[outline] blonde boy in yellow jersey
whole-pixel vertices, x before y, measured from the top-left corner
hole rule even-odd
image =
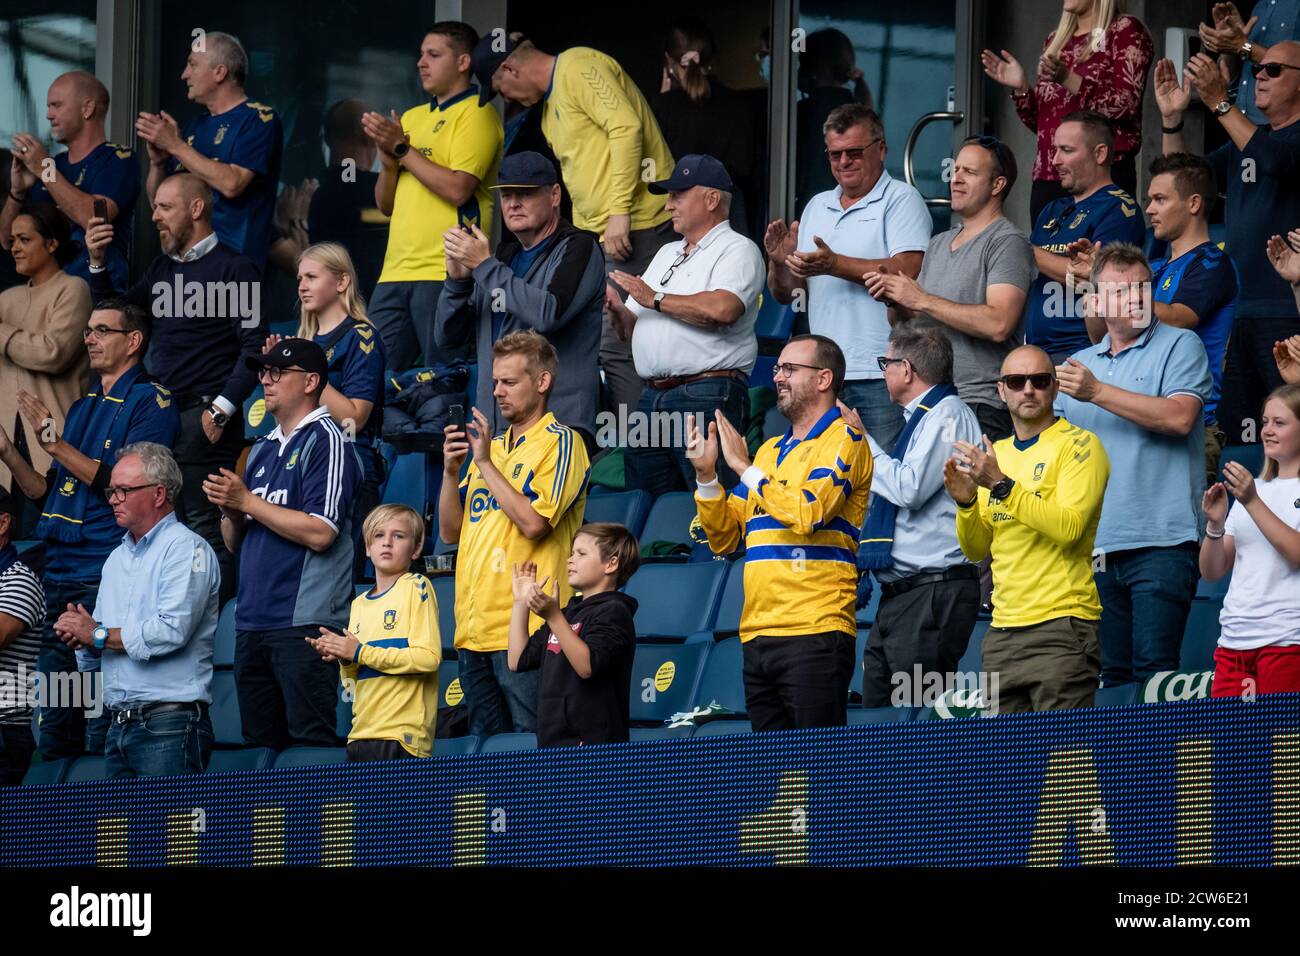
[[[322,627],[320,638],[306,638],[325,659],[340,661],[344,688],[353,694],[352,721],[346,753],[349,761],[428,757],[432,754],[438,703],[438,671],[442,657],[436,597],[426,577],[408,570],[423,545],[423,518],[410,506],[388,503],[375,508],[365,519],[362,535],[375,570],[376,585],[353,600],[348,630],[341,635]]]
[[[486,736],[509,731],[531,732],[536,729],[538,671],[511,672],[508,665],[509,628],[513,604],[512,567],[533,561],[539,576],[562,582],[560,604],[565,606],[573,594],[564,571],[574,538],[584,516],[589,462],[582,435],[556,421],[546,408],[559,364],[554,347],[540,334],[527,329],[503,336],[493,347],[493,390],[500,412],[510,424],[505,433],[493,438],[485,415],[474,407],[467,432],[449,426],[444,445],[444,472],[438,512],[440,535],[447,543],[459,543],[456,572],[456,645],[460,666],[459,677],[470,716],[470,734]],[[468,452],[474,457],[463,480],[458,475]],[[531,614],[528,626],[530,634],[545,622]]]
[[[386,117],[374,111],[363,114],[361,127],[378,149],[382,167],[375,189],[376,205],[391,220],[382,273],[369,302],[369,318],[381,331],[388,368],[404,371],[422,353],[428,365],[435,358],[434,313],[447,274],[442,235],[449,229],[464,226],[483,238],[490,234],[494,204],[490,188],[495,182],[504,136],[498,112],[480,105],[469,68],[478,33],[458,20],[434,23],[422,40],[418,65],[422,88],[432,101],[409,109],[399,118],[394,110]]]
[[[1056,416],[1053,411],[1058,385],[1050,356],[1039,347],[1026,345],[1012,351],[1004,360],[998,388],[1012,418],[1014,434],[994,444],[985,436],[983,449],[962,441],[954,443],[955,455],[945,463],[944,484],[958,506],[956,522],[959,546],[972,563],[992,555],[994,618],[982,645],[982,670],[997,677],[998,697],[987,704],[999,713],[1092,706],[1101,668],[1098,629],[1101,609],[1092,569],[1092,552],[1110,468],[1106,452],[1097,436]]]
[[[842,725],[846,723],[848,690],[855,661],[856,552],[870,488],[873,462],[863,433],[845,422],[836,400],[845,372],[844,354],[833,341],[817,334],[793,337],[783,349],[775,371],[778,408],[792,423],[785,435],[765,442],[751,465],[744,439],[718,411],[705,437],[689,415],[687,454],[694,464],[697,482],[696,502],[700,521],[713,553],[728,554],[745,544],[745,598],[741,621],[746,708],[755,731]],[[728,464],[742,481],[727,495],[715,476],[719,449]]]

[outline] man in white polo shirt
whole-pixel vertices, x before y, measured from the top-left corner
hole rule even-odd
[[[799,219],[788,227],[782,218],[770,223],[763,238],[768,257],[768,286],[777,301],[807,310],[811,332],[833,338],[845,354],[848,369],[839,399],[857,411],[864,426],[883,450],[891,453],[904,421],[901,408],[892,403],[876,358],[886,353],[889,331],[886,303],[873,298],[862,283],[867,272],[919,274],[933,224],[923,198],[916,189],[892,178],[884,168],[886,149],[883,125],[875,112],[854,102],[832,109],[823,127],[827,156],[838,187],[812,197]]]
[[[614,270],[609,278],[629,295],[624,304],[611,287],[606,292],[611,316],[630,337],[637,374],[647,382],[636,410],[643,427],[628,430],[626,460],[627,487],[645,489],[652,495],[694,489],[695,468],[685,455],[685,416],[693,413],[699,422],[719,410],[742,435],[748,415],[748,384],[758,350],[754,330],[764,278],[763,257],[756,244],[731,229],[728,218],[734,186],[722,163],[709,155],[687,155],[677,163],[669,179],[649,184],[651,193],[667,193],[673,228],[684,239],[662,246],[641,277]],[[724,488],[733,486],[739,478],[719,464]]]

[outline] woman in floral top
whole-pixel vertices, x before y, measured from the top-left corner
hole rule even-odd
[[[1038,63],[1035,86],[1030,86],[1025,69],[1007,50],[998,54],[986,49],[981,56],[986,74],[1012,90],[1017,113],[1037,137],[1037,153],[1033,170],[1031,214],[1034,219],[1047,203],[1065,194],[1052,163],[1053,137],[1061,120],[1075,110],[1090,109],[1109,117],[1114,125],[1114,161],[1112,175],[1117,184],[1132,194],[1136,191],[1136,155],[1141,143],[1141,107],[1154,48],[1146,27],[1136,18],[1122,13],[1123,0],[1066,0],[1059,26],[1047,39]]]

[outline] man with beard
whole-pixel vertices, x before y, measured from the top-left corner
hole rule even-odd
[[[741,625],[746,706],[754,731],[844,725],[854,658],[857,543],[871,485],[872,461],[863,432],[846,421],[836,400],[845,375],[845,355],[832,340],[817,334],[793,337],[782,351],[774,373],[780,410],[792,423],[784,435],[764,443],[751,464],[744,439],[718,410],[705,435],[690,416],[687,454],[696,469],[696,507],[712,552],[725,556],[745,544],[744,603]],[[726,494],[716,476],[719,454],[741,480]]]
[[[105,266],[105,251],[113,241],[114,225],[93,218],[87,236],[92,295],[96,303],[117,294],[153,315],[150,368],[157,381],[170,390],[180,414],[180,433],[173,451],[184,478],[177,510],[183,522],[212,545],[222,566],[222,601],[234,593],[235,578],[232,557],[222,542],[219,511],[201,491],[206,475],[234,467],[243,445],[243,416],[237,413],[256,385],[256,374],[244,361],[259,356],[268,331],[260,307],[260,273],[251,260],[219,242],[212,225],[213,194],[205,182],[191,174],[176,174],[162,181],[155,192],[153,217],[163,251],[129,290],[116,292]]]

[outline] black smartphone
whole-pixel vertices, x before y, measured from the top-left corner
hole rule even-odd
[[[448,416],[448,428],[455,428],[464,432],[466,423],[465,410],[463,406],[458,404],[449,405]]]
[[[107,201],[101,197],[96,197],[93,201],[93,216],[102,220],[107,221],[108,216]]]

